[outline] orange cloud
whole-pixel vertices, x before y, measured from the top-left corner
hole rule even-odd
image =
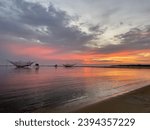
[[[144,49],[146,50],[130,51],[124,51],[116,53],[106,54],[101,55],[97,57],[93,58],[93,61],[105,64],[107,63],[108,64],[139,64],[137,63],[145,64],[150,63],[150,53],[147,52],[150,52],[150,50],[148,49]]]

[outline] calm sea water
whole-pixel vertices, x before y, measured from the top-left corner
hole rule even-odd
[[[42,67],[38,70],[34,69],[35,68],[29,69],[16,69],[12,67],[0,67],[0,112],[69,112],[76,109],[99,101],[118,95],[122,94],[127,92],[150,84],[150,69],[140,69],[106,68],[91,68],[85,67],[67,68],[59,67],[56,69],[52,67]]]

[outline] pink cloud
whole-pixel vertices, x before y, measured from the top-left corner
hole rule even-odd
[[[5,46],[5,49],[11,53],[15,55],[24,56],[28,56],[41,59],[46,59],[51,57],[51,55],[53,55],[57,50],[53,48],[47,47],[49,46],[42,45],[38,45],[30,44],[32,45],[26,44],[18,44],[12,43],[14,44],[9,44]]]

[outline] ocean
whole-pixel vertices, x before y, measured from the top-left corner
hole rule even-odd
[[[7,66],[1,66],[0,69],[0,112],[13,112],[11,113],[25,112],[71,112],[82,107],[119,95],[123,94],[128,92],[145,86],[150,84],[150,69],[113,68],[105,68],[83,67],[76,67],[70,68],[58,67],[57,69],[53,67],[41,67],[38,69],[33,68],[23,69],[18,69],[10,66],[6,67]]]

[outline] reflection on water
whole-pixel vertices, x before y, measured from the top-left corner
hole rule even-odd
[[[73,68],[69,69],[58,67],[57,69],[52,67],[42,67],[39,69],[16,69],[9,67],[0,67],[0,112],[33,112],[38,110],[50,112],[68,112],[76,108],[102,100],[112,96],[116,95],[142,87],[150,83],[150,78],[149,69],[135,69],[103,68],[88,68],[84,67],[82,68]]]

